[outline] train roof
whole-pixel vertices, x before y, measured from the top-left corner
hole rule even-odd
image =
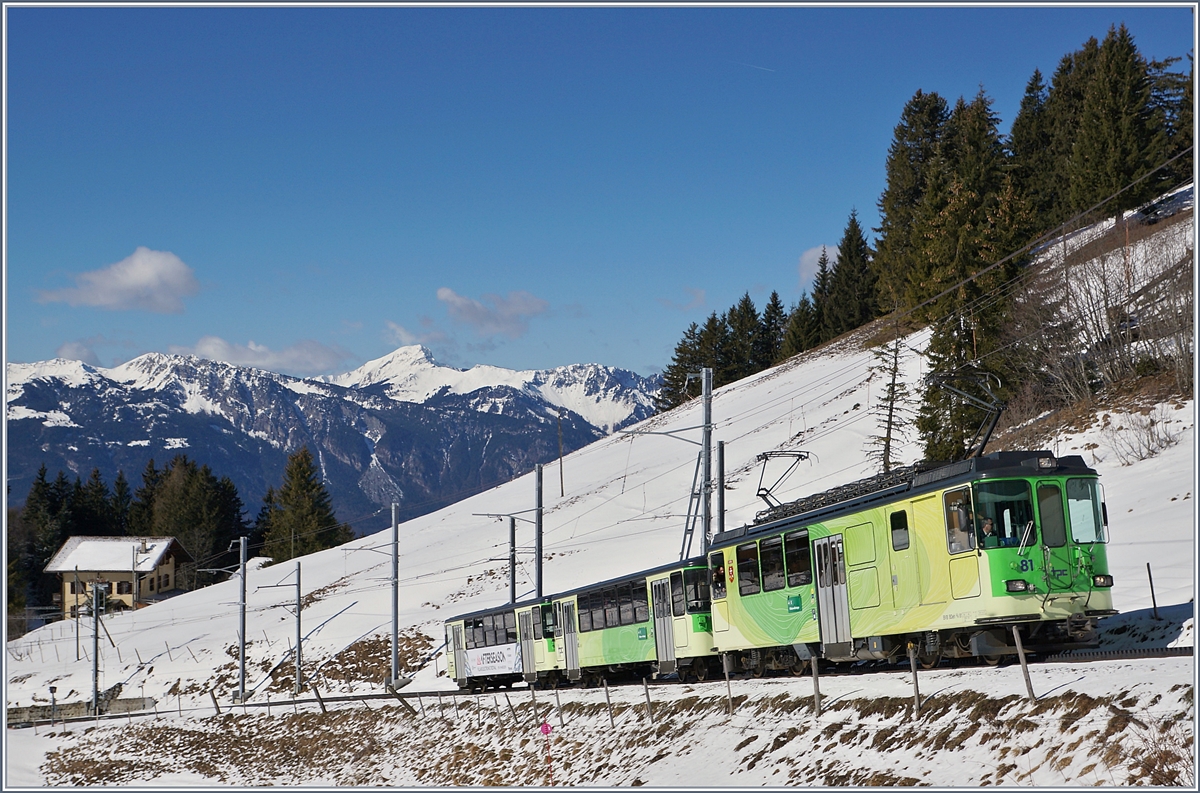
[[[951,463],[922,462],[847,484],[760,512],[752,524],[716,534],[710,548],[729,545],[742,538],[810,524],[881,505],[901,497],[909,497],[975,480],[1029,475],[1098,475],[1079,455],[1056,457],[1051,451],[1000,451]]]
[[[537,598],[531,598],[513,603],[508,603],[461,614],[445,619],[445,623],[532,606],[539,603],[547,603],[584,591],[620,583],[669,571],[691,567],[707,567],[707,560],[703,555],[686,560],[673,562],[607,579],[602,581],[589,583]]]

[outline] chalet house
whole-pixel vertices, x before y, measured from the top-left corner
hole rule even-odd
[[[174,537],[107,537],[71,536],[45,567],[45,572],[59,575],[60,586],[54,600],[61,600],[64,618],[74,617],[81,605],[87,602],[95,585],[106,585],[109,601],[118,600],[131,608],[138,608],[177,593],[177,567],[194,559]]]

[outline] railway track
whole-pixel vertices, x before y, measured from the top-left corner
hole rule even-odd
[[[526,692],[528,688],[507,686],[478,694],[467,691],[405,691],[348,695],[338,695],[292,699],[269,700],[223,705],[221,712],[244,709],[277,709],[374,701],[399,701],[412,710],[412,701],[470,698],[488,693]],[[1083,663],[1105,660],[1135,660],[1161,658],[1194,657],[1195,647],[1168,647],[1164,648],[1141,648],[1126,650],[1104,650],[1070,651],[1028,659],[1029,664],[1062,663]],[[852,676],[881,671],[906,671],[908,667],[903,664],[884,665],[880,662],[864,662],[860,665],[820,671],[820,676]],[[54,723],[67,724],[151,717],[161,715],[155,709],[125,713],[55,719]],[[609,681],[609,687],[613,689],[644,685],[641,678]],[[679,685],[678,679],[648,679],[644,684],[654,687]],[[15,728],[51,725],[48,719],[9,724]],[[687,684],[693,687],[725,683],[724,676]],[[735,680],[758,679],[748,674],[739,673],[730,677]],[[599,690],[572,686],[562,690]],[[207,711],[211,708],[188,708],[188,712]],[[536,689],[547,694],[553,693],[548,689]],[[769,677],[793,677],[783,674]]]

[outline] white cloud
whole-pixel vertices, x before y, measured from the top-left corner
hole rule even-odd
[[[486,294],[481,297],[491,305],[459,295],[449,288],[443,286],[437,290],[437,298],[445,304],[451,317],[473,327],[481,338],[502,335],[515,339],[527,333],[529,319],[547,311],[549,303],[527,292],[522,291],[510,292],[506,298],[492,294]]]
[[[688,312],[705,304],[706,292],[702,289],[688,287],[684,287],[683,291],[687,293],[692,299],[686,303],[677,303],[665,298],[659,298],[658,302],[662,305],[667,308],[684,312]]]
[[[101,366],[100,361],[94,349],[86,341],[68,341],[59,347],[56,352],[56,357],[71,360],[77,360],[90,365],[97,366]]]
[[[818,262],[824,248],[828,259],[828,268],[832,269],[838,258],[838,251],[836,245],[826,245],[813,247],[803,252],[799,258],[798,271],[800,288],[811,295],[813,280],[818,270]]]
[[[39,293],[39,302],[65,302],[72,306],[84,305],[113,310],[141,310],[159,313],[181,313],[185,310],[182,298],[196,294],[199,290],[199,284],[194,275],[193,270],[171,252],[151,250],[140,245],[132,255],[103,269],[82,273],[75,277],[76,287],[58,290],[43,291]]]
[[[241,366],[250,366],[271,371],[303,376],[326,373],[338,370],[353,354],[339,348],[330,347],[313,340],[302,340],[284,349],[276,351],[250,340],[246,345],[235,344],[214,336],[204,336],[193,347],[171,346],[168,350],[174,355],[195,355],[205,359],[222,361]]]
[[[385,324],[384,338],[387,342],[404,346],[420,344],[427,345],[445,342],[447,339],[446,334],[439,330],[433,329],[423,333],[416,333],[397,323],[387,320]],[[432,321],[427,318],[422,318],[422,324],[428,327],[432,327]]]

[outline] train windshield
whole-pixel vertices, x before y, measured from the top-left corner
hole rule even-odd
[[[1103,528],[1103,503],[1100,495],[1098,481],[1087,479],[1068,479],[1066,487],[1068,509],[1072,539],[1077,543],[1105,543]]]
[[[688,613],[708,613],[711,609],[708,571],[703,568],[684,569],[684,581]]]
[[[1036,541],[1033,526],[1034,516],[1029,484],[1022,480],[988,481],[976,483],[974,487],[974,498],[976,510],[975,522],[981,548],[1029,545]]]

